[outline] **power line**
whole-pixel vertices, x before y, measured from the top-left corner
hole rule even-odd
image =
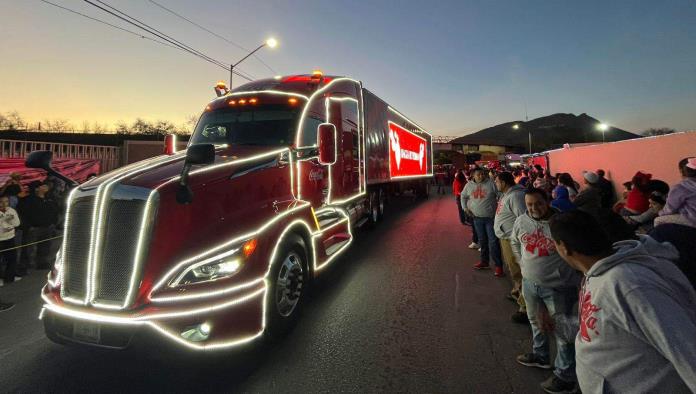
[[[175,46],[159,40],[149,37],[142,35],[138,33],[104,21],[79,12],[57,4],[51,2],[46,0],[38,0],[42,2],[64,10],[72,13],[111,27],[131,34],[143,39],[149,40],[156,43],[172,48],[179,50],[181,50],[181,48]]]
[[[118,12],[133,20],[132,21],[107,9],[96,4],[89,0],[82,0],[87,3],[138,28],[171,44],[182,50],[200,58],[228,71],[231,69],[225,65],[225,64],[202,53],[160,32],[118,10],[98,0],[101,3],[117,12]],[[246,79],[252,80],[245,76],[235,72],[238,75]]]
[[[182,19],[203,30],[213,35],[246,52],[250,52],[250,50],[242,46],[219,34],[214,32],[203,26],[170,9],[164,6],[153,0],[149,0],[150,2],[164,10]],[[275,75],[277,72],[269,65],[261,59],[257,54],[252,55]]]
[[[132,17],[109,5],[99,0],[96,0],[103,5],[113,10],[111,11],[89,0],[83,0],[87,3],[140,29],[145,31],[185,50],[190,53],[216,65],[224,69],[225,67],[224,63],[210,57],[164,34]],[[117,14],[112,11],[118,12],[121,16]]]

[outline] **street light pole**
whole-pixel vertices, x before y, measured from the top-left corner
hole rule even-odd
[[[608,125],[604,123],[601,123],[597,125],[597,129],[602,132],[602,139],[603,145],[605,142],[605,133],[609,128],[609,126]]]
[[[532,136],[531,129],[528,129],[528,138],[529,150],[529,154],[532,154]],[[520,125],[519,124],[515,124],[511,127],[515,130],[519,130],[520,129]]]
[[[229,87],[230,91],[232,90],[233,82],[234,68],[262,48],[266,46],[270,48],[274,48],[277,46],[277,42],[274,38],[270,38],[267,40],[240,60],[230,66],[230,80]]]

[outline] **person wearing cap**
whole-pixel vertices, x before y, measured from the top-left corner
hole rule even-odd
[[[589,171],[585,171],[583,175],[585,186],[578,194],[573,202],[577,208],[591,214],[597,217],[602,206],[602,192],[598,184],[599,177],[596,173]]]

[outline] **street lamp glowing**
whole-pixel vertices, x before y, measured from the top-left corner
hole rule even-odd
[[[278,44],[276,39],[272,38],[270,38],[266,40],[266,45],[270,48],[275,48],[277,45]]]
[[[604,132],[608,130],[609,128],[609,126],[608,125],[604,123],[601,123],[597,125],[597,129],[600,131]]]
[[[511,127],[515,130],[518,130],[520,128],[519,124],[515,124]]]

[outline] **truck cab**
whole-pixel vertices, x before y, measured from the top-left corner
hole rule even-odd
[[[125,349],[145,332],[193,350],[229,349],[264,336],[282,333],[294,324],[312,280],[350,246],[355,226],[378,221],[382,213],[390,164],[399,153],[389,143],[387,115],[375,121],[385,126],[371,134],[366,133],[365,90],[358,80],[315,73],[254,81],[230,92],[225,90],[205,107],[186,150],[141,161],[108,173],[74,188],[68,198],[64,238],[41,296],[45,302],[41,315],[48,337],[56,342]],[[420,144],[421,171],[415,187],[422,187],[432,175],[432,145]],[[427,133],[399,114],[404,130],[429,143]],[[374,100],[373,107],[389,112],[387,106]]]

